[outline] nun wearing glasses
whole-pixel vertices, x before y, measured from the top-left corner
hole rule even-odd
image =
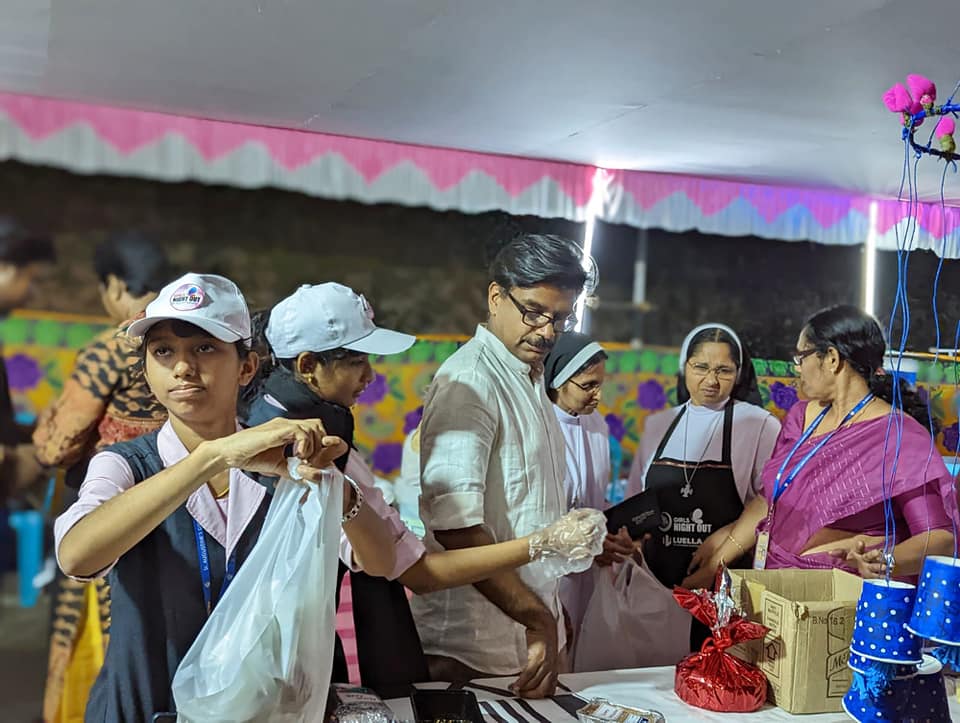
[[[601,346],[588,336],[575,332],[568,332],[559,336],[555,345],[544,360],[544,382],[563,436],[566,465],[564,485],[567,510],[582,508],[603,509],[607,507],[606,490],[611,478],[611,463],[608,426],[604,418],[596,409],[601,399],[607,355]],[[593,589],[591,570],[564,577],[560,585],[560,599],[567,616],[569,644],[572,660],[583,615]],[[619,535],[608,535],[604,543],[604,552],[597,560],[598,564],[617,562],[632,551],[632,541],[624,529]]]
[[[564,436],[567,465],[565,491],[568,510],[582,507],[604,509],[606,488],[611,476],[611,469],[607,423],[597,409],[605,376],[606,351],[588,336],[575,332],[568,332],[560,336],[544,362],[545,385]]]
[[[686,336],[681,349],[677,391],[679,406],[649,416],[630,475],[630,495],[648,489],[656,489],[662,515],[659,533],[644,542],[644,556],[652,573],[666,587],[680,585],[702,560],[710,558],[710,550],[699,549],[708,538],[707,546],[727,541],[724,532],[739,516],[746,503],[762,492],[761,471],[772,453],[781,426],[778,419],[762,408],[755,372],[748,353],[733,329],[722,324],[710,323],[696,327]],[[741,548],[740,558],[750,551]]]

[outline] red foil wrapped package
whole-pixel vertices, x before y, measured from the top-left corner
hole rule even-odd
[[[676,664],[675,691],[680,698],[690,705],[718,712],[753,712],[764,705],[767,695],[767,680],[762,671],[727,652],[728,648],[739,643],[764,637],[769,630],[765,626],[749,621],[737,610],[730,595],[729,576],[723,568],[718,575],[717,591],[674,589],[674,596],[677,602],[713,631],[713,636],[705,641],[699,652],[691,654]]]

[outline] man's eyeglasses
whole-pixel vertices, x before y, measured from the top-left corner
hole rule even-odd
[[[574,330],[577,323],[577,318],[575,314],[571,314],[557,318],[526,307],[516,300],[510,292],[506,291],[507,296],[521,314],[523,323],[532,328],[539,329],[551,324],[556,332],[560,333]]]
[[[817,353],[818,349],[814,348],[803,350],[797,350],[792,359],[796,366],[800,366],[805,358],[813,354]]]
[[[602,384],[596,381],[589,382],[585,384],[581,384],[570,378],[569,382],[586,393],[591,395],[596,393],[601,388]]]
[[[719,381],[732,381],[736,379],[737,371],[736,367],[725,366],[711,367],[707,364],[701,363],[688,362],[689,369],[692,374],[697,377],[705,377],[713,373]]]

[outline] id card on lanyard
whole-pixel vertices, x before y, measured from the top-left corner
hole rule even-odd
[[[805,430],[782,463],[777,473],[769,511],[764,523],[764,528],[757,536],[756,547],[753,568],[757,570],[765,569],[776,505],[779,500],[803,468],[830,440],[842,427],[867,406],[874,397],[873,393],[868,393],[847,414],[834,430],[830,432],[797,463],[784,479],[783,475],[788,465],[801,446],[809,440],[832,406],[825,407],[809,427]]]
[[[207,547],[203,529],[196,520],[192,520],[195,536],[205,607],[208,617],[211,613],[214,605],[212,598],[211,584],[211,571]],[[236,572],[236,549],[227,560],[226,571],[217,601],[221,600]]]

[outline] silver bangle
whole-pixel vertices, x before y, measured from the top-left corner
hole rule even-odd
[[[344,475],[344,477],[351,487],[353,491],[354,499],[354,503],[350,509],[341,517],[341,524],[351,521],[358,516],[364,503],[364,495],[358,483],[354,481],[351,477]]]

